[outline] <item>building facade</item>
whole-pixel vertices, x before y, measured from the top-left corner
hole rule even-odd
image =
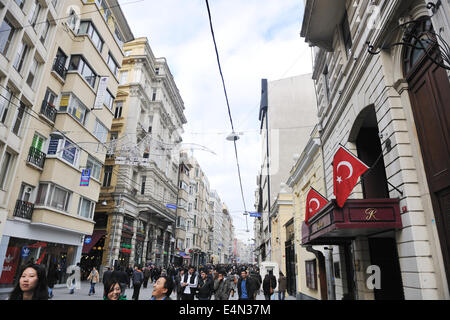
[[[106,157],[105,143],[113,117],[112,102],[116,95],[119,82],[118,73],[123,57],[122,42],[132,40],[133,36],[117,1],[2,1],[0,20],[2,24],[2,54],[0,58],[2,71],[2,95],[5,99],[1,103],[4,143],[2,142],[2,192],[3,209],[2,216],[7,215],[6,221],[2,221],[3,231],[0,247],[0,263],[3,267],[1,283],[6,286],[11,286],[21,265],[31,260],[47,267],[53,264],[62,267],[58,282],[63,284],[67,277],[66,268],[80,261],[85,238],[92,233],[94,226],[94,211],[100,191],[100,172]]]
[[[439,60],[439,50],[432,41],[424,41],[428,56],[423,49],[391,44],[398,42],[414,43],[414,37],[428,35],[435,30],[449,39],[449,1],[439,1],[430,11],[427,7],[427,1],[358,1],[335,1],[306,1],[301,35],[314,47],[314,79],[317,86],[320,134],[323,150],[326,197],[333,199],[333,157],[340,144],[344,145],[373,169],[355,189],[344,209],[382,215],[386,210],[376,204],[384,203],[394,215],[390,218],[397,225],[370,231],[367,223],[378,223],[366,219],[365,223],[346,232],[335,233],[333,242],[325,231],[316,233],[319,221],[339,212],[332,205],[318,214],[306,231],[309,235],[302,243],[307,244],[322,244],[332,248],[336,299],[449,299],[449,239],[448,235],[449,155],[449,122],[444,120],[450,112],[449,95],[450,89],[449,72],[429,58],[429,54]],[[381,289],[369,288],[366,282],[369,268],[374,265],[379,266],[381,274]],[[382,50],[377,54],[369,54],[367,42]],[[398,28],[399,23],[410,22],[408,29]],[[322,21],[330,21],[326,26]]]
[[[86,257],[92,256],[96,240],[106,237],[101,266],[119,265],[123,268],[150,263],[162,266],[173,262],[175,243],[176,203],[178,191],[178,177],[179,157],[178,152],[183,126],[186,122],[183,102],[165,59],[155,57],[146,38],[138,38],[123,45],[125,57],[119,75],[119,90],[114,103],[114,117],[108,143],[108,158],[103,169],[102,187],[99,202],[103,204],[96,209],[96,221],[101,221],[94,232],[91,245],[85,247]]]

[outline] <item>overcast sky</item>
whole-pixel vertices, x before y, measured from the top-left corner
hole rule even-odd
[[[194,154],[209,179],[211,189],[215,189],[228,207],[233,218],[236,237],[247,243],[253,236],[253,218],[248,217],[248,233],[239,183],[233,143],[226,140],[226,136],[232,131],[212,40],[205,0],[146,0],[142,2],[126,4],[137,0],[122,0],[122,9],[135,37],[148,37],[154,56],[166,58],[185,105],[185,112],[188,122],[184,129],[183,142],[201,144],[217,154],[195,149]],[[311,51],[300,36],[303,0],[210,0],[209,4],[234,124],[236,131],[243,133],[237,145],[247,211],[254,212],[254,193],[256,189],[256,177],[261,164],[261,146],[258,118],[262,77],[271,81],[311,72]]]

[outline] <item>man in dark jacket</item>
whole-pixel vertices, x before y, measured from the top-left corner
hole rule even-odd
[[[107,271],[105,271],[103,275],[102,282],[103,284],[107,283],[111,280],[113,271],[114,269],[114,267],[110,268],[109,266],[107,269]]]
[[[211,298],[213,291],[213,283],[212,279],[208,276],[205,270],[202,270],[200,274],[201,276],[198,282],[198,299],[201,300],[211,300]]]
[[[149,266],[146,266],[143,271],[144,276],[143,287],[147,289],[148,281],[151,275],[151,271]]]
[[[266,301],[267,300],[271,300],[271,296],[274,292],[277,285],[276,282],[276,278],[273,274],[273,272],[271,269],[268,274],[267,273],[263,281],[263,289]]]
[[[129,265],[127,269],[126,268],[126,272],[128,276],[128,280],[129,280],[127,284],[129,289],[130,287],[131,289],[131,282],[133,274],[133,270],[131,266]]]
[[[194,295],[198,286],[198,278],[195,273],[195,269],[192,265],[189,269],[188,273],[184,275],[183,279],[181,280],[182,294],[182,300],[194,300]]]
[[[141,286],[144,279],[144,277],[143,272],[137,267],[139,266],[135,266],[132,277],[133,287],[133,294],[132,299],[134,300],[138,300]]]
[[[248,275],[246,270],[242,270],[240,279],[238,281],[237,286],[239,298],[239,300],[254,300],[255,294],[255,286],[253,281]]]
[[[114,278],[118,280],[120,284],[121,288],[121,292],[124,293],[129,283],[129,279],[128,276],[126,272],[122,270],[120,266],[118,266],[117,269],[112,272],[112,278]]]

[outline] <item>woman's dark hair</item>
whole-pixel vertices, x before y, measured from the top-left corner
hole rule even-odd
[[[23,292],[20,287],[20,279],[24,271],[28,268],[32,268],[36,271],[38,279],[38,283],[33,293],[32,300],[48,300],[48,289],[46,273],[45,267],[37,264],[29,263],[23,266],[22,266],[18,274],[18,277],[16,285],[10,295],[9,300],[23,300]]]
[[[125,293],[122,292],[122,287],[120,284],[119,280],[116,279],[116,278],[112,278],[105,282],[104,287],[104,298],[108,299],[108,295],[112,290],[113,287],[117,284],[118,284],[121,290],[121,295]]]

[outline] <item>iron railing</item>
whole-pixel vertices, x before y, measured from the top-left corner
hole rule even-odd
[[[15,209],[13,215],[21,218],[31,220],[34,208],[34,204],[26,201],[18,200],[17,199]]]

